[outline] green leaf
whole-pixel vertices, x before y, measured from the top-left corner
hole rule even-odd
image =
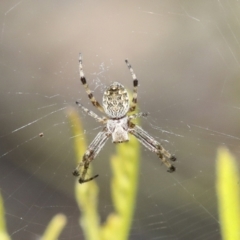
[[[111,191],[113,202],[114,212],[109,214],[105,224],[100,228],[100,218],[97,212],[98,198],[98,188],[95,180],[82,184],[80,184],[76,181],[75,193],[77,202],[81,211],[80,223],[82,227],[87,240],[99,240],[97,239],[106,240],[110,239],[119,240],[123,240],[127,239],[130,231],[133,216],[136,203],[136,199],[138,178],[139,164],[140,148],[139,143],[135,137],[130,136],[130,141],[126,143],[116,144],[116,154],[111,157],[111,166],[113,174],[111,181]],[[74,139],[75,151],[77,162],[81,161],[87,146],[81,123],[78,114],[75,110],[71,109],[68,115],[70,120],[73,133],[75,137]]]
[[[61,233],[67,222],[66,216],[62,214],[59,214],[55,215],[48,225],[45,231],[41,240],[56,240],[60,237],[59,236]]]
[[[236,163],[235,158],[230,154],[228,150],[224,148],[220,148],[218,151],[217,162],[217,184],[216,182],[218,201],[218,208],[219,212],[220,222],[222,237],[225,240],[240,240],[240,203],[239,180],[238,167]]]
[[[93,180],[89,182],[82,184],[78,183],[78,178],[76,178],[75,189],[75,194],[76,200],[81,211],[80,224],[84,232],[85,238],[89,240],[98,240],[100,236],[100,223],[99,216],[97,211],[98,199],[98,188],[96,182]],[[76,160],[77,165],[81,161],[84,154],[86,150],[87,145],[81,122],[79,117],[78,112],[73,109],[69,109],[68,114],[69,119],[71,123],[71,126],[74,137],[74,141]],[[87,173],[91,174],[91,165]]]
[[[111,159],[111,165],[113,173],[113,177],[111,181],[111,190],[114,208],[115,212],[109,215],[105,225],[102,229],[102,233],[101,238],[103,240],[113,239],[113,235],[115,240],[123,240],[127,239],[130,231],[131,225],[136,203],[137,185],[138,181],[139,161],[140,150],[139,143],[136,138],[130,136],[130,141],[127,143],[118,144],[116,147],[116,154]]]
[[[6,226],[5,217],[5,213],[3,201],[1,194],[0,195],[0,239],[3,240],[10,240],[10,236],[8,235]]]

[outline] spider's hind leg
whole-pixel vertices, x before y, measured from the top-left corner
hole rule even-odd
[[[82,158],[82,160],[77,166],[73,173],[74,176],[79,177],[79,183],[84,183],[92,180],[99,176],[98,175],[85,179],[89,166],[91,162],[97,155],[100,151],[106,142],[110,135],[105,127],[103,130],[97,134],[97,135],[89,146]]]
[[[80,178],[79,181],[80,184],[91,181],[92,180],[98,177],[100,175],[96,175],[90,178],[86,179],[84,179]]]
[[[176,161],[178,159],[174,156],[176,155],[172,155],[169,159],[172,161]]]
[[[171,162],[172,161],[176,161],[176,157],[163,148],[161,144],[158,142],[150,135],[144,130],[140,127],[134,124],[132,124],[129,130],[129,132],[137,138],[144,146],[150,150],[150,151],[155,152],[162,162],[168,169],[167,171],[170,172],[174,172],[176,169]]]
[[[165,164],[166,165],[168,169],[168,170],[166,171],[171,173],[175,171],[176,169],[165,157],[162,153],[158,152],[160,153],[157,153],[157,154],[161,160],[163,164]]]
[[[161,152],[161,156],[162,155],[166,156],[169,160],[174,161],[178,160],[177,159],[175,156],[175,155],[170,154],[167,150],[162,147],[160,143],[156,142],[156,146],[158,150],[159,148],[159,152]]]

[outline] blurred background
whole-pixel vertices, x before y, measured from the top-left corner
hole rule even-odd
[[[68,219],[68,223],[59,239],[84,239],[83,233],[78,223],[80,213],[74,198],[74,187],[75,179],[71,173],[75,166],[73,136],[66,111],[70,107],[77,108],[75,101],[80,100],[83,105],[98,113],[92,106],[79,80],[78,65],[78,55],[81,50],[83,57],[83,66],[88,82],[96,97],[100,102],[105,87],[114,81],[120,82],[128,89],[132,90],[132,79],[124,60],[128,58],[140,82],[138,93],[139,111],[151,113],[146,119],[141,119],[141,126],[163,144],[166,149],[177,156],[176,172],[170,175],[155,155],[142,147],[141,167],[139,175],[139,187],[135,214],[130,236],[131,240],[182,239],[220,239],[220,234],[215,187],[215,167],[216,151],[218,147],[224,145],[229,148],[236,157],[240,160],[240,133],[239,129],[240,115],[240,43],[240,2],[235,0],[203,1],[170,0],[150,1],[108,1],[98,0],[46,1],[13,0],[2,2],[0,12],[0,69],[1,75],[0,98],[0,186],[6,210],[7,228],[12,239],[39,239],[53,216],[58,213],[64,213]],[[93,172],[101,176],[96,179],[100,190],[99,211],[102,223],[112,210],[110,187],[111,174],[109,160],[116,147],[109,141],[93,163]],[[94,120],[79,110],[88,144],[101,129]],[[39,133],[43,133],[45,137],[39,137]]]

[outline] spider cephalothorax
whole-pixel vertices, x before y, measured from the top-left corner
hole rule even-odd
[[[110,136],[112,136],[112,143],[120,143],[129,141],[129,133],[133,135],[149,150],[156,153],[157,155],[166,166],[169,172],[175,171],[175,168],[170,161],[175,161],[176,157],[163,148],[161,144],[158,142],[142,128],[131,122],[132,119],[148,115],[145,113],[132,114],[128,115],[127,114],[132,112],[136,109],[137,99],[137,91],[138,81],[134,72],[127,60],[125,61],[132,75],[133,81],[133,95],[131,103],[126,89],[120,83],[114,82],[104,91],[103,98],[103,106],[95,99],[87,84],[87,82],[82,69],[82,59],[80,53],[79,58],[79,67],[80,79],[85,88],[89,98],[94,106],[107,115],[107,117],[99,117],[98,115],[84,107],[78,102],[76,102],[86,113],[104,125],[103,129],[97,135],[89,146],[81,161],[73,172],[73,176],[80,176],[79,183],[87,182],[97,177],[97,175],[86,179],[86,173],[92,160],[96,157]]]
[[[128,117],[126,116],[120,119],[116,119],[112,120],[112,119],[107,120],[107,129],[111,132],[112,138],[112,142],[115,143],[120,143],[129,141],[128,132],[129,125],[128,121]]]

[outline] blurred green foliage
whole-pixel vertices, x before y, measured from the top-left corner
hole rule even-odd
[[[6,226],[5,217],[5,213],[3,200],[1,194],[0,195],[0,239],[3,240],[10,240],[10,236],[8,235]]]
[[[238,167],[235,159],[228,151],[228,150],[224,148],[220,148],[218,151],[216,172],[217,178],[216,184],[218,201],[218,208],[219,214],[222,239],[227,240],[240,240],[240,194],[239,187],[240,189],[239,180]]]
[[[76,200],[81,211],[80,224],[84,232],[86,240],[124,240],[128,239],[133,217],[137,191],[139,163],[139,155],[140,149],[139,142],[134,138],[130,138],[130,142],[116,145],[116,154],[111,157],[111,166],[113,174],[111,181],[111,191],[114,208],[114,212],[109,214],[106,221],[102,226],[100,223],[100,218],[97,210],[98,202],[98,196],[99,190],[95,180],[89,182],[84,184],[79,184],[76,179],[75,192]],[[218,201],[218,206],[222,239],[227,240],[240,240],[240,199],[238,166],[234,157],[230,154],[226,148],[220,148],[218,151],[216,173],[217,177],[216,182],[216,186]],[[75,137],[74,139],[76,158],[77,164],[81,159],[87,146],[81,123],[77,112],[71,109],[68,114],[71,122],[71,126]],[[41,239],[44,240],[56,240],[60,235],[67,222],[66,217],[62,214],[57,214],[51,221],[47,227]],[[0,240],[9,240],[11,239],[7,232],[3,200],[0,194]]]
[[[67,222],[66,216],[62,214],[58,214],[53,217],[53,218],[50,222],[45,231],[41,239],[42,240],[55,240],[59,239],[59,235],[60,235]]]
[[[135,138],[131,137],[129,143],[125,143],[116,145],[116,154],[111,157],[111,164],[113,175],[111,182],[111,190],[114,208],[114,212],[109,215],[105,223],[101,227],[97,210],[98,202],[98,194],[99,190],[95,180],[80,185],[76,179],[75,192],[76,200],[81,211],[80,224],[84,232],[85,238],[88,240],[109,240],[107,239],[122,240],[127,239],[130,231],[134,209],[137,190],[139,159],[139,143]],[[86,145],[85,135],[78,114],[75,110],[70,109],[68,113],[74,135],[75,136],[74,141],[76,157],[76,164],[80,161],[86,149],[87,143]],[[57,240],[67,222],[66,216],[62,214],[56,214],[47,227],[41,239],[44,240]],[[7,232],[5,221],[5,214],[2,199],[0,195],[0,240],[11,240]],[[89,174],[91,174],[91,169],[89,169]]]
[[[129,232],[131,227],[134,210],[137,188],[139,164],[139,142],[133,137],[131,137],[129,143],[116,144],[116,154],[111,157],[111,166],[113,175],[111,181],[111,191],[114,209],[114,213],[110,213],[105,223],[101,227],[97,210],[98,198],[98,192],[99,190],[96,184],[95,180],[89,182],[81,185],[76,181],[75,191],[76,195],[76,199],[81,211],[80,223],[82,227],[87,240],[108,240],[112,239],[119,240],[124,240],[128,238]],[[70,119],[75,141],[75,148],[77,163],[80,161],[86,149],[86,141],[83,133],[83,129],[80,121],[78,113],[73,110],[69,111],[69,119]]]

